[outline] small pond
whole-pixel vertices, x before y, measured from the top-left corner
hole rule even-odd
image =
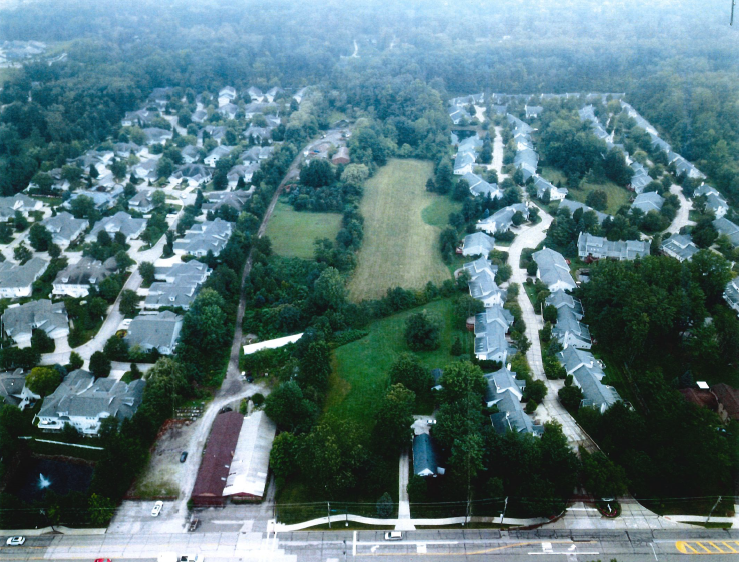
[[[49,489],[60,495],[75,491],[82,492],[86,491],[92,479],[93,467],[89,464],[56,459],[29,457],[23,461],[22,465],[8,484],[5,491],[19,497],[25,501],[30,502],[43,498],[45,491]]]

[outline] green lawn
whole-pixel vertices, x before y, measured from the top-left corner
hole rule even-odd
[[[449,214],[461,211],[462,205],[460,202],[454,201],[445,196],[435,196],[430,204],[422,210],[421,215],[422,220],[427,224],[442,229],[449,225]]]
[[[471,333],[453,328],[453,302],[451,298],[430,303],[423,307],[400,313],[373,323],[366,329],[370,332],[366,337],[336,349],[334,353],[334,371],[331,378],[331,386],[325,404],[325,410],[342,419],[351,419],[370,430],[374,422],[366,413],[375,411],[387,387],[389,368],[398,355],[408,350],[404,337],[405,320],[411,314],[424,309],[439,314],[444,320],[441,347],[434,351],[417,353],[423,364],[430,369],[438,367],[442,368],[456,359],[450,355],[450,348],[455,336],[466,337],[471,349],[473,337]]]
[[[390,288],[398,286],[405,288],[421,288],[429,281],[439,284],[450,277],[448,270],[441,260],[439,249],[440,225],[446,224],[449,211],[454,208],[449,199],[426,191],[425,185],[433,170],[432,162],[416,160],[392,160],[366,183],[360,210],[365,220],[363,245],[358,257],[358,265],[349,284],[350,297],[356,301],[381,297]]]
[[[628,204],[630,195],[629,191],[610,181],[603,183],[596,184],[588,183],[583,183],[580,188],[573,188],[568,185],[567,179],[559,169],[551,167],[544,166],[541,171],[542,178],[543,177],[556,185],[560,185],[569,189],[569,198],[584,203],[590,191],[599,190],[605,191],[608,197],[608,206],[605,212],[614,216],[621,206]]]
[[[284,199],[280,199],[268,224],[266,233],[272,244],[272,248],[275,253],[282,256],[312,259],[314,254],[314,243],[316,239],[327,238],[333,241],[336,237],[341,225],[341,215],[336,213],[325,213],[297,212]]]

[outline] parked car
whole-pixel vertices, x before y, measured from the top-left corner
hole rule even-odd
[[[221,408],[220,413],[232,412],[232,408],[228,406],[223,406],[225,407]]]
[[[188,456],[188,452],[187,451],[183,451],[180,457],[180,462],[183,463],[185,462]]]
[[[402,540],[403,536],[402,532],[397,531],[394,531],[390,532],[386,532],[384,536],[384,539],[388,541],[401,540]]]
[[[252,376],[248,376],[246,379],[247,382],[249,383],[253,383],[254,381],[254,377]]]
[[[434,425],[438,422],[434,419],[428,419],[427,422],[428,425]]]
[[[24,544],[26,539],[22,536],[12,536],[14,537],[9,537],[6,542],[7,547],[8,546],[20,546]]]
[[[189,525],[188,531],[191,532],[195,531],[199,525],[200,522],[199,519],[194,517],[190,522]]]
[[[99,558],[100,559],[96,559],[95,562],[112,562],[111,559],[107,559]]]
[[[152,509],[151,514],[152,517],[157,517],[160,513],[162,509],[163,505],[163,501],[157,501]]]

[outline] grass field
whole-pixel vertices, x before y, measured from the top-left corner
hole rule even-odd
[[[390,288],[398,286],[405,288],[421,288],[429,281],[440,283],[449,278],[449,273],[442,261],[438,247],[441,228],[436,225],[445,224],[451,204],[447,198],[426,192],[425,185],[432,172],[433,165],[429,162],[414,160],[392,160],[367,182],[360,209],[365,221],[363,245],[358,257],[358,264],[349,286],[350,297],[356,301],[381,297]]]
[[[369,430],[375,421],[366,415],[375,410],[383,395],[387,386],[389,368],[399,354],[409,351],[404,338],[405,320],[411,314],[424,309],[438,314],[444,321],[440,349],[433,351],[416,353],[427,368],[443,367],[456,359],[450,355],[450,348],[455,336],[473,338],[471,333],[453,328],[453,302],[451,298],[430,303],[423,307],[400,313],[373,323],[366,329],[370,332],[366,337],[336,349],[334,355],[334,366],[325,408],[338,418],[351,419]],[[472,345],[471,338],[468,344]]]
[[[620,207],[629,203],[630,193],[625,189],[612,182],[608,181],[599,184],[585,183],[579,188],[573,188],[568,186],[567,179],[561,171],[555,168],[549,167],[543,167],[541,173],[543,177],[556,185],[559,183],[562,187],[568,187],[569,191],[568,198],[584,203],[589,193],[595,190],[601,190],[606,192],[608,199],[608,204],[607,209],[603,211],[614,216]]]
[[[316,239],[327,238],[333,241],[336,237],[341,225],[341,215],[336,213],[325,213],[297,212],[282,198],[278,202],[273,215],[269,221],[266,233],[272,244],[272,248],[275,253],[282,256],[312,259],[314,254],[314,243]]]

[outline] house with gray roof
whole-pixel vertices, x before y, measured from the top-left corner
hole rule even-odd
[[[569,191],[565,188],[560,188],[555,186],[550,182],[539,175],[535,173],[534,178],[534,186],[536,187],[537,197],[543,201],[548,193],[549,201],[559,201],[564,200]]]
[[[152,127],[142,129],[145,135],[146,143],[147,145],[158,144],[164,144],[168,140],[172,138],[172,132],[161,128]]]
[[[590,349],[592,346],[592,339],[588,327],[580,321],[577,314],[572,308],[566,307],[560,307],[557,311],[557,323],[552,329],[552,337],[556,339],[563,347],[573,346],[579,349]]]
[[[573,375],[573,382],[582,390],[584,398],[581,402],[581,407],[594,407],[602,413],[616,402],[621,401],[621,397],[615,389],[602,383],[605,374],[602,363],[589,352],[569,346],[556,355],[568,375]]]
[[[693,198],[701,196],[706,197],[706,209],[712,211],[718,219],[725,216],[729,209],[728,203],[718,191],[710,185],[704,183],[694,191]]]
[[[480,300],[487,306],[491,306],[495,304],[502,304],[505,297],[505,291],[499,288],[495,281],[495,276],[499,267],[491,264],[485,255],[476,260],[463,265],[463,269],[470,277],[468,284],[471,296],[476,299]]]
[[[144,309],[156,310],[165,307],[181,308],[186,311],[189,310],[191,305],[195,298],[201,284],[185,279],[179,279],[172,283],[156,282],[152,283],[144,301]]]
[[[414,474],[423,477],[434,477],[445,474],[444,468],[439,467],[434,442],[430,435],[425,433],[414,436],[412,449],[413,453],[413,468]]]
[[[455,158],[453,168],[453,173],[456,175],[463,175],[472,172],[472,167],[476,160],[476,156],[469,152],[458,152]]]
[[[19,212],[26,217],[28,217],[29,212],[42,210],[44,204],[40,201],[29,197],[22,193],[18,193],[9,197],[0,197],[0,221],[4,222],[14,217],[16,212]]]
[[[521,401],[526,384],[526,380],[517,379],[516,372],[511,372],[509,368],[504,367],[494,373],[490,373],[483,375],[487,382],[487,386],[484,399],[487,407],[491,407],[497,404],[502,398],[504,393],[510,392],[516,397],[519,402]]]
[[[663,240],[660,246],[662,253],[676,259],[681,262],[686,261],[690,261],[693,255],[699,251],[699,249],[692,241],[691,235],[687,234],[683,235],[677,234],[673,234],[670,238]]]
[[[219,145],[225,137],[227,129],[225,126],[208,125],[198,133],[198,139],[204,140],[205,136],[204,133],[207,133],[212,139],[218,141]]]
[[[626,260],[631,260],[649,255],[650,249],[649,242],[640,240],[636,241],[610,241],[603,237],[595,236],[585,232],[581,232],[578,237],[578,255],[582,260],[591,259],[613,259],[621,261]]]
[[[39,257],[33,257],[23,265],[15,264],[9,261],[0,262],[0,298],[7,298],[9,299],[27,297],[31,296],[33,282],[40,278],[47,268],[50,263]]]
[[[199,186],[211,180],[212,175],[209,169],[205,166],[201,164],[187,164],[180,166],[170,178],[170,180],[181,182],[187,179],[188,185],[194,185]]]
[[[142,128],[151,125],[160,115],[159,111],[153,111],[146,109],[142,109],[137,111],[127,112],[121,122],[123,127],[137,126]]]
[[[713,220],[713,225],[719,234],[720,235],[727,236],[733,246],[739,246],[739,226],[738,226],[724,217]]]
[[[243,178],[244,183],[251,183],[254,173],[260,168],[260,164],[257,162],[252,162],[245,165],[239,165],[233,166],[227,175],[227,177],[229,184],[229,189],[235,189],[238,185],[239,179]]]
[[[204,159],[205,165],[209,167],[214,168],[220,159],[226,157],[230,154],[234,147],[223,145],[219,145],[210,152]]]
[[[522,170],[524,181],[535,175],[538,167],[538,155],[532,148],[523,148],[518,150],[514,158],[514,165],[518,168]]]
[[[206,121],[208,117],[208,112],[203,109],[199,109],[192,113],[191,118],[191,122],[201,124]]]
[[[134,210],[144,214],[151,212],[155,208],[152,199],[153,189],[146,189],[144,188],[137,192],[128,202],[129,210]]]
[[[525,114],[527,119],[532,118],[536,118],[540,115],[544,108],[541,106],[533,106],[525,105]]]
[[[77,263],[71,264],[58,273],[52,284],[52,295],[73,297],[78,298],[88,296],[91,287],[97,287],[102,281],[115,273],[118,267],[114,256],[103,262],[87,257],[83,257]]]
[[[131,418],[142,402],[145,381],[141,378],[128,384],[108,378],[95,379],[91,373],[80,369],[70,373],[54,392],[45,398],[39,412],[33,420],[38,420],[38,426],[42,431],[56,432],[61,431],[67,423],[84,435],[97,435],[103,419],[112,417],[120,421]]]
[[[265,160],[271,156],[274,150],[273,146],[262,147],[258,146],[254,146],[248,150],[244,151],[239,157],[243,164],[247,165],[251,163],[256,163]]]
[[[464,120],[468,121],[472,119],[472,117],[465,107],[461,105],[451,105],[448,110],[449,117],[454,125],[458,125]]]
[[[543,434],[543,427],[539,425],[535,425],[531,419],[525,412],[521,402],[511,393],[503,393],[501,400],[496,405],[500,411],[490,416],[491,423],[496,433],[503,435],[509,432],[521,434],[526,433],[538,437]]]
[[[476,232],[466,236],[463,241],[462,251],[462,255],[467,256],[475,256],[477,255],[487,257],[494,248],[495,241],[493,237],[481,232]]]
[[[239,110],[238,106],[232,103],[226,103],[218,108],[217,112],[227,119],[231,120],[235,119],[237,114]]]
[[[630,184],[632,189],[638,194],[642,193],[646,186],[653,181],[644,166],[638,162],[632,161],[629,165],[632,169],[634,173]]]
[[[15,370],[16,371],[0,373],[0,404],[4,403],[15,406],[22,410],[28,406],[32,406],[42,397],[30,390],[26,384],[26,377],[28,373],[19,368]]]
[[[132,320],[124,339],[131,348],[137,347],[145,351],[156,349],[161,355],[169,355],[173,353],[182,328],[183,317],[168,311],[151,314],[140,314]]]
[[[49,231],[52,236],[52,241],[62,249],[66,249],[71,244],[78,239],[89,226],[89,222],[85,219],[77,219],[71,214],[65,211],[63,211],[45,219],[40,223]]]
[[[245,119],[252,119],[255,115],[260,114],[266,115],[271,114],[276,114],[279,109],[278,105],[274,103],[267,103],[253,102],[245,106],[244,113]]]
[[[575,282],[570,273],[569,265],[561,254],[546,247],[545,248],[532,254],[532,259],[537,263],[537,277],[545,283],[550,291],[565,290],[573,290],[576,286]]]
[[[251,124],[243,134],[246,139],[252,139],[256,143],[260,143],[267,141],[271,141],[271,129],[267,127],[258,127]]]
[[[180,255],[184,255],[188,254],[198,257],[205,257],[210,250],[217,257],[226,245],[232,233],[232,224],[217,217],[214,221],[206,221],[194,224],[185,234],[183,238],[175,240],[173,246],[175,254]]]
[[[637,196],[632,204],[632,208],[636,208],[640,210],[645,214],[651,211],[659,212],[664,204],[664,198],[656,192],[642,192]]]
[[[608,218],[613,218],[610,215],[600,212],[582,203],[568,199],[563,199],[559,205],[559,209],[565,208],[569,210],[572,217],[577,209],[582,209],[584,212],[593,211],[595,214],[600,225]]]
[[[195,163],[199,160],[200,156],[200,151],[198,147],[191,145],[189,145],[182,149],[183,161],[187,164],[191,164]]]
[[[723,293],[723,296],[728,305],[738,313],[739,313],[739,282],[736,277],[727,284]]]
[[[162,281],[168,283],[174,283],[178,280],[186,280],[195,282],[199,284],[203,284],[213,271],[207,265],[197,260],[191,260],[187,262],[178,263],[165,267],[155,267],[154,276],[157,281]]]
[[[225,205],[231,207],[239,213],[251,196],[251,193],[243,190],[238,191],[230,191],[210,192],[205,195],[205,199],[202,208],[206,211],[216,211]]]
[[[30,347],[32,334],[34,330],[43,330],[50,338],[55,339],[67,336],[69,332],[68,316],[63,302],[53,303],[47,299],[32,301],[19,305],[11,305],[2,316],[2,326],[6,336],[14,341],[18,347]]]
[[[513,320],[511,313],[503,308],[500,304],[487,307],[485,312],[475,315],[475,340],[474,344],[475,356],[480,360],[490,360],[505,363],[509,354],[516,353],[505,337]]]
[[[507,232],[513,225],[513,217],[516,212],[521,212],[524,218],[528,221],[529,213],[528,207],[524,203],[520,203],[501,208],[492,215],[479,221],[476,225],[476,230],[481,230],[489,234],[493,235],[499,232]]]
[[[553,306],[558,310],[564,307],[571,309],[578,320],[582,319],[584,315],[584,310],[581,301],[575,298],[571,295],[562,290],[558,290],[551,293],[545,300],[545,306]]]
[[[115,215],[104,218],[97,222],[85,239],[88,243],[96,240],[99,232],[103,230],[109,234],[112,239],[116,233],[120,232],[125,236],[126,242],[137,238],[142,234],[146,227],[146,219],[138,219],[132,218],[127,212],[119,211]]]

